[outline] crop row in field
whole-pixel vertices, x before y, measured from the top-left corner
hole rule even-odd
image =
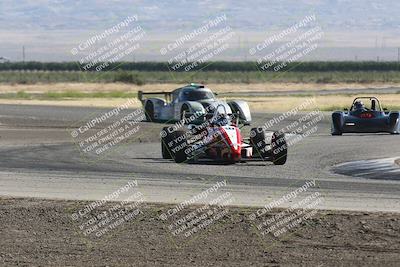
[[[387,83],[389,82],[396,83],[400,82],[400,71],[352,71],[346,72],[342,71],[322,72],[261,72],[257,71],[245,72],[230,72],[208,71],[186,72],[142,71],[118,71],[96,72],[64,71],[0,71],[0,83],[21,84],[50,83],[70,82],[75,83],[109,83],[118,82],[137,85],[157,83],[170,83],[183,84],[192,82],[205,83],[263,83],[267,82],[288,83],[317,83],[321,84],[328,83]]]

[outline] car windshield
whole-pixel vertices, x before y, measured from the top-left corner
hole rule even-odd
[[[183,92],[182,99],[184,101],[194,101],[210,99],[214,99],[214,95],[211,91],[207,90],[188,90]]]
[[[381,108],[378,101],[379,100],[367,98],[357,98],[353,103],[351,107],[351,111],[358,111],[362,110],[369,111],[381,111]]]

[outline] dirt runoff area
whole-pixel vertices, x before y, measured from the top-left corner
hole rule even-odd
[[[199,208],[191,206],[180,211],[180,218],[164,218],[174,206],[141,203],[133,208],[139,212],[131,213],[122,224],[102,225],[110,231],[103,231],[101,235],[86,230],[91,221],[82,223],[76,216],[84,214],[92,216],[95,211],[87,209],[90,202],[0,198],[0,265],[9,266],[17,265],[26,266],[183,266],[295,266],[398,266],[400,259],[400,214],[392,213],[379,213],[316,211],[305,220],[287,229],[286,233],[278,235],[261,228],[258,220],[270,220],[281,213],[281,209],[270,211],[253,221],[251,216],[257,210],[248,208],[229,208],[212,222],[188,236],[176,232],[175,226],[181,225],[183,216],[188,216]],[[106,202],[97,211],[96,216],[108,211],[120,212],[113,202]]]

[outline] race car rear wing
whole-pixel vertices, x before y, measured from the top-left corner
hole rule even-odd
[[[164,92],[166,91],[158,92],[148,92],[138,91],[138,98],[142,103],[146,98],[143,97],[147,95],[164,95],[165,100],[168,102],[170,102],[172,97],[172,92]]]

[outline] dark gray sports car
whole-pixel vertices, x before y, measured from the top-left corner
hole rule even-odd
[[[393,134],[399,134],[400,130],[399,111],[388,111],[382,107],[379,101],[376,97],[357,97],[353,102],[350,110],[346,109],[343,111],[335,111],[332,115],[332,128],[331,135],[341,135],[344,133],[374,133],[385,132]],[[366,106],[362,101],[369,102]]]

